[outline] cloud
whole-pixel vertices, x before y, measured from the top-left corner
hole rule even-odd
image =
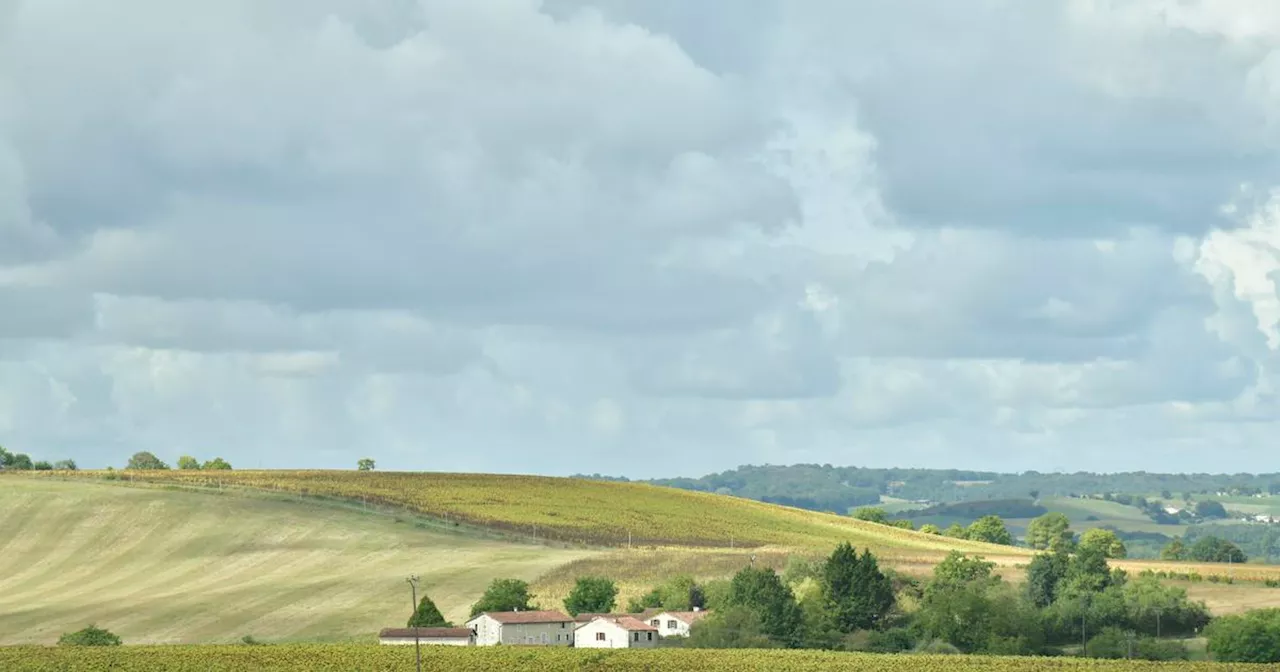
[[[182,8],[152,0],[108,11],[91,1],[0,5],[0,402],[0,442],[41,456],[116,465],[135,449],[220,455],[245,466],[347,466],[370,454],[385,468],[687,475],[752,461],[1021,468],[1251,469],[1274,410],[1280,314],[1276,275],[1277,21],[1270,3],[1062,1],[1012,9],[1000,0],[910,8],[882,3],[680,3],[595,0],[224,2]]]

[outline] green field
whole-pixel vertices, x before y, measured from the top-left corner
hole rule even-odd
[[[208,642],[233,641],[248,633],[260,639],[340,640],[373,636],[382,626],[403,626],[411,603],[404,576],[417,572],[446,616],[459,620],[495,575],[532,580],[562,564],[594,555],[596,551],[552,548],[416,527],[411,520],[270,498],[229,496],[6,476],[0,483],[0,625],[0,644],[51,643],[62,633],[96,622],[133,643]]]
[[[994,672],[1171,670],[1177,672],[1248,672],[1274,670],[1275,666],[1200,662],[1158,663],[1066,658],[1034,658],[967,656],[880,655],[799,650],[697,650],[691,649],[619,650],[508,646],[504,647],[424,647],[422,669],[434,672],[543,672],[548,670],[607,672],[685,672],[689,670],[721,670],[737,672],[824,672],[842,670],[874,672]],[[177,672],[375,672],[414,669],[414,647],[363,645],[287,645],[279,646],[212,646],[95,648],[0,648],[0,668],[8,672],[49,672],[74,669],[89,672],[151,672],[156,669]]]

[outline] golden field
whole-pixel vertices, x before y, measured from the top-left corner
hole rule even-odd
[[[1176,672],[1251,672],[1271,669],[1275,666],[1199,662],[1157,663],[1087,659],[857,654],[798,650],[696,650],[690,649],[620,650],[529,647],[423,647],[423,669],[432,672],[543,672],[548,670],[606,672],[685,672],[691,670],[721,670],[737,672],[822,672],[840,670],[867,672],[994,672],[1170,670]],[[363,645],[300,645],[228,646],[0,648],[0,668],[9,672],[49,672],[72,669],[87,672],[149,672],[160,669],[169,672],[378,672],[414,669],[414,647]]]

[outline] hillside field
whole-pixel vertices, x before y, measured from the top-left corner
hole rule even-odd
[[[1169,670],[1175,672],[1262,672],[1275,666],[1201,662],[1158,663],[1095,659],[840,653],[808,650],[586,649],[540,647],[423,647],[423,669],[432,672],[475,672],[498,670],[505,672],[583,671],[602,672],[684,672],[688,670],[721,670],[737,672],[832,672],[843,669],[864,672],[955,672],[1126,671]],[[378,672],[414,669],[414,647],[363,645],[277,645],[273,646],[188,646],[97,648],[0,648],[0,668],[10,672],[50,672],[72,669],[88,672],[148,672],[159,669],[182,672],[255,672],[259,670],[310,672]]]
[[[110,474],[143,482],[211,488],[243,488],[401,507],[419,514],[538,539],[593,546],[740,548],[769,546],[828,550],[843,541],[892,557],[938,557],[953,549],[993,556],[1026,557],[1031,553],[1023,549],[945,538],[878,525],[828,513],[820,513],[734,497],[640,484],[551,477],[466,474],[336,471],[148,471]],[[31,472],[37,477],[104,480],[105,472]]]
[[[555,567],[597,554],[591,550],[562,549],[416,527],[411,520],[272,499],[14,477],[0,479],[0,644],[51,643],[62,633],[96,622],[132,643],[209,642],[233,641],[250,634],[262,640],[343,640],[370,637],[384,626],[403,626],[410,612],[410,592],[404,577],[417,572],[446,617],[463,620],[470,606],[494,576],[535,579]]]

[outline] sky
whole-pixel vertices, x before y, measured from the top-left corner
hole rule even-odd
[[[698,475],[746,464],[816,463],[1048,471],[1277,471],[1280,368],[1280,4],[1270,0],[938,0],[907,3],[846,0],[314,0],[102,3],[96,0],[0,0],[0,445],[44,459],[74,458],[82,467],[122,466],[132,452],[226,458],[239,468],[350,468],[367,455],[382,469],[653,476]]]

